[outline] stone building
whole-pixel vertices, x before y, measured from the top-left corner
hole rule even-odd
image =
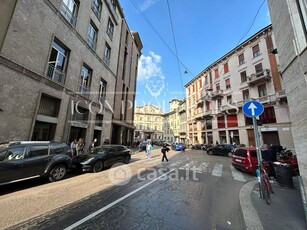
[[[97,139],[96,144],[100,144],[106,140],[112,139],[112,126],[117,124],[118,116],[112,114],[119,111],[114,105],[117,101],[114,92],[121,89],[118,85],[125,84],[125,94],[119,96],[123,101],[133,100],[133,96],[125,96],[135,89],[135,78],[137,67],[137,62],[142,46],[137,33],[131,33],[126,24],[124,16],[118,1],[114,0],[94,0],[90,1],[68,0],[47,0],[37,1],[5,0],[0,2],[0,72],[2,83],[0,87],[0,130],[1,134],[0,141],[17,140],[51,140],[67,142],[79,138],[85,138],[87,147],[92,140]],[[124,124],[133,130],[132,122],[125,122],[132,118],[128,115],[122,119]],[[118,56],[123,54],[127,46],[127,57],[126,62]],[[123,76],[132,82],[128,85],[126,80],[120,81]],[[124,34],[128,46],[122,43]],[[131,68],[130,72],[124,68]],[[121,77],[117,75],[123,73]]]
[[[182,102],[183,101],[178,99],[174,99],[169,102],[170,104],[170,111],[166,113],[163,114],[163,140],[171,143],[180,142],[179,136],[180,124],[180,117],[178,111],[179,107]]]
[[[162,127],[163,121],[163,115],[162,110],[152,105],[145,105],[143,106],[139,106],[135,108],[134,117],[134,123],[136,127],[134,139],[136,141],[144,141],[149,139],[153,141],[162,141],[163,135]]]
[[[293,134],[295,150],[298,160],[301,178],[302,178],[301,183],[303,189],[302,194],[306,212],[307,214],[307,206],[305,196],[307,189],[307,155],[306,151],[307,147],[307,78],[307,2],[304,0],[291,1],[287,0],[273,1],[275,0],[269,0],[268,3],[272,22],[275,33],[276,45],[274,48],[277,48],[274,53],[278,53],[280,60],[280,72],[281,70],[283,84],[285,88],[290,110],[290,114],[292,125],[291,129]]]
[[[177,110],[178,111],[179,121],[179,132],[178,130],[179,136],[179,142],[182,143],[188,143],[187,134],[187,121],[186,104],[186,98],[179,103],[179,106]]]
[[[272,53],[275,47],[274,33],[271,24],[255,34],[207,67],[193,79],[185,85],[186,89],[188,133],[189,142],[194,144],[197,143],[231,143],[235,142],[249,146],[255,146],[255,141],[253,128],[251,119],[246,117],[242,111],[242,106],[247,100],[254,99],[260,101],[264,106],[264,112],[259,118],[259,123],[263,124],[259,128],[261,145],[281,144],[290,149],[294,148],[292,136],[287,98],[281,80],[281,75],[279,71],[279,63],[278,56]]]

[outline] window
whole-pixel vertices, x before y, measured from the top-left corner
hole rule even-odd
[[[227,100],[226,98],[228,104],[232,104],[232,96],[231,95],[227,96]]]
[[[215,78],[218,78],[219,76],[218,68],[214,70],[214,74]]]
[[[102,103],[104,103],[105,98],[106,94],[106,90],[107,82],[101,78],[99,84],[99,92],[98,101]]]
[[[219,91],[220,89],[220,84],[218,84],[220,83],[216,84],[216,91]]]
[[[228,79],[225,80],[226,89],[227,89],[231,88],[230,81],[229,77]]]
[[[238,56],[239,64],[240,65],[244,64],[245,62],[244,58],[244,54],[243,53]]]
[[[35,157],[48,155],[48,145],[39,145],[37,146],[31,146],[29,154],[29,157]]]
[[[259,44],[255,45],[253,48],[252,46],[253,56],[254,58],[260,55]]]
[[[102,3],[101,0],[93,0],[92,3],[92,9],[95,14],[96,15],[99,20],[101,16]]]
[[[90,85],[91,77],[92,70],[85,65],[82,66],[81,75],[80,86],[79,90],[80,94],[84,95],[88,95],[89,93],[89,89]]]
[[[217,102],[218,109],[220,109],[222,105],[222,100],[220,99],[218,99]]]
[[[222,117],[217,117],[218,128],[225,128],[225,120],[224,116],[220,116]]]
[[[109,17],[107,29],[107,33],[111,40],[113,37],[114,25],[110,18]]]
[[[17,148],[12,148],[6,149],[0,152],[0,161],[1,161],[18,160],[23,158],[24,150],[25,152],[25,147],[15,147]]]
[[[262,84],[258,86],[258,89],[259,97],[263,97],[267,95],[266,86],[265,84]]]
[[[259,75],[264,72],[263,71],[262,63],[258,63],[260,64],[255,65],[255,69],[256,75]]]
[[[103,60],[106,65],[109,65],[110,64],[111,50],[110,46],[106,43],[104,52],[104,56]]]
[[[248,100],[249,98],[249,90],[247,89],[248,90],[243,90],[242,93],[243,97],[243,100]]]
[[[66,74],[65,74],[68,56],[69,52],[67,48],[63,45],[56,39],[52,42],[52,47],[49,59],[48,64],[47,76],[53,80],[62,84],[64,84],[65,80]]]
[[[52,97],[48,96],[44,94],[42,94],[39,107],[38,114],[46,116],[54,117],[58,117],[61,101],[62,100]]]
[[[205,85],[208,84],[208,76],[205,76]]]
[[[276,117],[274,107],[266,107],[265,109],[264,107],[264,112],[259,116],[260,122],[263,124],[272,123],[276,123]]]
[[[78,5],[80,3],[74,0],[63,0],[60,11],[61,13],[68,22],[73,26],[75,26],[76,25]]]
[[[228,63],[225,63],[224,66],[224,74],[228,73],[229,72],[229,68]]]
[[[307,4],[306,0],[297,0],[299,6],[299,10],[301,15],[302,20],[302,24],[304,28],[305,32],[305,36],[307,32]]]
[[[95,51],[96,50],[97,38],[98,30],[94,24],[93,22],[90,22],[89,28],[88,29],[87,42],[90,47]]]
[[[246,71],[244,71],[240,73],[241,81],[241,83],[243,83],[247,81],[247,78]]]

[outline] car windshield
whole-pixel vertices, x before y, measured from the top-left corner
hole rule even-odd
[[[112,148],[110,147],[103,147],[99,146],[101,147],[96,147],[90,151],[92,152],[90,153],[97,154],[104,154]]]

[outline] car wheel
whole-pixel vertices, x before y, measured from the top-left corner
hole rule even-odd
[[[95,162],[93,167],[93,171],[94,173],[102,171],[102,170],[104,166],[103,162],[100,160],[99,160]]]
[[[228,157],[232,157],[232,152],[228,152]]]
[[[58,181],[62,179],[63,179],[66,174],[67,170],[66,166],[65,166],[61,164],[54,166],[50,172],[49,175],[49,181],[53,182]]]
[[[214,154],[213,153],[212,150],[209,150],[207,153],[210,155]]]
[[[127,164],[128,164],[131,158],[132,157],[126,156],[124,159],[124,163]]]

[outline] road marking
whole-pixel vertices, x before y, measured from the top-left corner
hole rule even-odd
[[[200,167],[202,172],[208,172],[208,167],[210,163],[209,162],[205,162],[201,164]]]
[[[176,169],[173,169],[168,172],[160,176],[155,179],[131,192],[120,198],[102,208],[91,214],[73,224],[65,228],[64,230],[71,230],[77,227],[87,221],[102,213],[103,212],[129,197],[141,190],[150,185],[161,178],[169,174],[175,170]]]
[[[233,178],[234,178],[234,180],[243,182],[247,182],[246,181],[242,173],[243,172],[240,172],[237,170],[231,165],[230,166]]]
[[[212,172],[212,176],[222,177],[220,176],[222,176],[223,164],[216,163]]]

